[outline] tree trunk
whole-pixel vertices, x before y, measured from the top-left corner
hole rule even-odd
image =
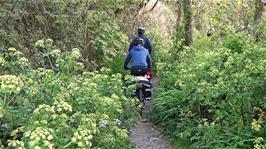
[[[256,4],[255,8],[256,7],[254,20],[255,22],[260,20],[263,14],[264,7],[264,3],[260,0],[255,0],[256,2],[255,6]]]
[[[255,11],[254,22],[256,24],[258,24],[261,19],[262,15],[263,15],[264,7],[264,3],[260,0],[254,0],[256,1],[255,4],[255,9],[256,7]],[[256,40],[258,41],[260,36],[261,35],[257,32],[256,31],[255,36]]]
[[[184,24],[185,38],[185,42],[187,46],[188,44],[188,46],[192,44],[193,43],[192,36],[192,15],[191,0],[183,0],[183,4],[184,20]]]
[[[182,25],[180,25],[182,16],[182,3],[178,1],[177,2],[178,7],[177,5],[178,8],[177,13],[176,28],[176,33],[177,31],[176,36],[178,38],[180,34],[178,33],[182,31]]]

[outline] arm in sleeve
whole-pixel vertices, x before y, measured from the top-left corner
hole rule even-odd
[[[151,69],[152,65],[152,61],[150,55],[151,54],[148,54],[146,59],[148,66],[149,69]]]
[[[129,69],[128,66],[127,66],[131,59],[131,52],[129,52],[125,60],[124,64],[124,68],[125,70]]]
[[[152,51],[152,45],[149,39],[146,40],[147,44],[147,50],[148,48],[150,55]]]

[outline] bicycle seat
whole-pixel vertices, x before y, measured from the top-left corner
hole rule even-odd
[[[148,79],[143,76],[134,76],[134,80],[139,81],[150,81]]]

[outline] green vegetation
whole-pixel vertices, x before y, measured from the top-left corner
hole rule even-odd
[[[185,45],[186,36],[180,36],[180,32],[176,33],[175,38],[169,41],[171,44],[162,44],[156,54],[157,77],[160,78],[160,86],[155,90],[156,98],[151,116],[154,122],[160,125],[170,137],[177,148],[200,149],[221,149],[256,148],[261,149],[266,147],[266,121],[265,117],[266,107],[265,97],[266,87],[266,58],[265,31],[258,30],[265,27],[265,19],[261,18],[256,22],[246,16],[255,15],[255,4],[250,1],[228,1],[214,2],[210,1],[202,2],[195,2],[191,5],[200,9],[193,9],[196,26],[193,27],[193,44],[189,47]],[[250,4],[251,10],[244,11],[246,4]],[[256,35],[260,36],[259,41]],[[247,23],[242,25],[242,21]],[[224,13],[217,13],[220,11]],[[243,13],[234,12],[239,11]]]
[[[153,11],[138,13],[148,1],[142,0],[0,0],[0,9],[0,148],[36,149],[41,148],[93,148],[97,149],[114,148],[133,148],[128,138],[128,130],[134,123],[138,116],[139,105],[136,99],[128,96],[135,87],[131,84],[127,86],[124,80],[128,80],[127,72],[123,70],[123,64],[125,51],[134,31],[139,24],[145,26],[154,46],[153,61],[153,70],[155,75],[160,81],[159,85],[154,92],[155,99],[150,117],[154,123],[158,124],[171,139],[176,148],[201,149],[262,149],[266,147],[266,33],[265,4],[263,0],[195,0],[159,1]]]
[[[0,2],[0,101],[0,148],[82,148],[133,148],[128,139],[128,128],[133,125],[138,116],[138,106],[136,98],[125,97],[121,63],[123,59],[123,54],[128,42],[128,37],[135,25],[131,17],[135,17],[137,11],[144,3],[140,0],[130,1],[113,0],[107,1],[89,0],[85,1],[75,0],[44,0],[40,1],[30,0],[13,1],[5,0]]]
[[[89,72],[84,69],[84,65],[77,61],[81,58],[81,54],[76,47],[69,52],[62,52],[53,45],[53,40],[48,39],[46,40],[40,40],[35,43],[37,52],[42,60],[40,62],[44,66],[35,69],[30,66],[28,61],[23,54],[14,48],[10,48],[6,51],[0,53],[1,60],[0,93],[1,102],[0,103],[0,119],[1,117],[0,137],[3,145],[12,148],[97,148],[105,147],[110,148],[130,148],[127,129],[137,116],[136,112],[137,108],[136,100],[124,97],[122,77],[121,74],[112,74],[110,70],[106,68],[102,68],[99,72]],[[127,112],[130,108],[132,112]]]
[[[123,52],[127,45],[128,39],[127,34],[131,33],[135,24],[135,19],[132,18],[138,13],[137,11],[143,4],[142,0],[110,0],[106,1],[102,0],[36,0],[5,0],[0,2],[0,46],[5,48],[14,47],[19,49],[27,56],[31,57],[34,51],[31,51],[33,43],[40,39],[46,39],[50,38],[54,40],[56,44],[61,50],[65,51],[76,47],[80,49],[82,54],[83,60],[86,68],[93,69],[101,67],[103,65],[107,64],[115,57]]]
[[[156,92],[156,100],[154,104],[153,115],[154,122],[160,122],[170,135],[172,137],[176,138],[185,144],[191,144],[190,148],[249,148],[253,144],[264,144],[263,140],[258,142],[259,137],[265,137],[265,128],[263,127],[265,123],[265,99],[266,49],[258,45],[253,42],[236,35],[225,40],[224,43],[210,50],[206,50],[202,51],[187,47],[183,47],[183,51],[179,52],[181,61],[176,61],[171,57],[164,61],[157,64],[158,68],[158,75],[160,79],[160,87]]]

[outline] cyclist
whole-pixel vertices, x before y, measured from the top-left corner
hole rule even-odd
[[[144,76],[151,68],[151,58],[149,53],[148,50],[143,47],[144,45],[144,40],[141,38],[135,38],[137,45],[135,46],[129,51],[124,63],[124,67],[126,70],[130,69],[128,66],[129,62],[131,62],[131,74],[135,76]]]
[[[150,55],[152,51],[152,45],[149,39],[144,35],[145,31],[146,30],[142,27],[140,27],[137,29],[138,35],[135,39],[134,38],[129,47],[129,51],[135,46],[139,45],[138,44],[136,40],[139,38],[143,39],[144,41],[144,48],[146,48],[149,52]]]

